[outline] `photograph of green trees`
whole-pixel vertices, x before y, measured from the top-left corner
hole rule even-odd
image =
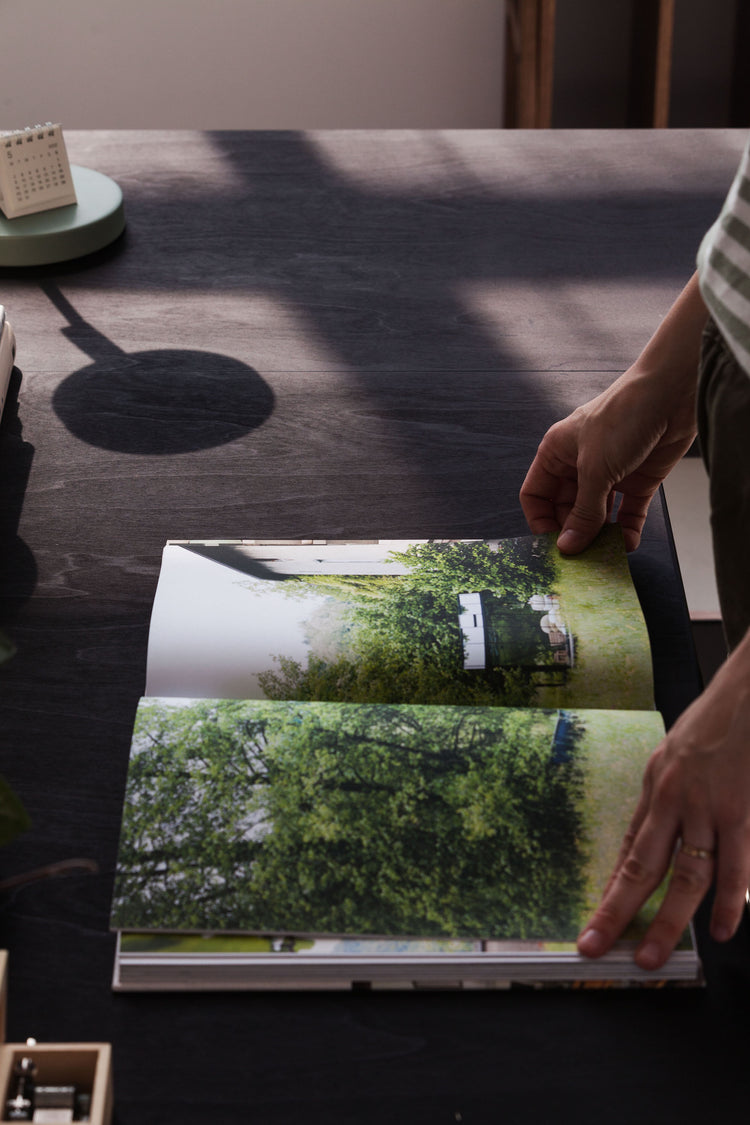
[[[315,610],[304,621],[309,650],[306,662],[275,653],[275,667],[258,677],[267,698],[383,702],[526,705],[533,698],[535,672],[553,666],[553,651],[540,625],[541,615],[527,603],[537,590],[551,588],[555,569],[545,543],[527,538],[497,545],[485,542],[421,543],[390,553],[389,561],[400,565],[401,574],[298,574],[285,581],[281,592],[298,603],[302,615],[307,598],[314,599]],[[481,637],[479,658],[469,664],[466,658],[469,629]],[[462,601],[472,597],[478,602],[467,626]],[[490,635],[496,638],[494,648],[488,643]]]
[[[655,713],[609,714],[605,734],[617,731],[616,745],[602,741],[601,714],[474,707],[299,702],[143,699],[139,707],[130,764],[112,914],[112,927],[123,930],[379,935],[564,940],[574,937],[604,875],[622,829],[623,793],[634,793],[659,720]]]
[[[413,544],[387,557],[401,567],[399,574],[296,574],[277,584],[276,594],[298,605],[305,632],[306,658],[293,658],[282,652],[272,654],[273,666],[257,676],[264,696],[274,699],[460,704],[515,707],[573,705],[646,708],[654,705],[647,635],[616,528],[611,530],[580,560],[560,557],[552,537],[524,537],[496,542],[434,542]]]

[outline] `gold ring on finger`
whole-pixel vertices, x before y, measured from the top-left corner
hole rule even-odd
[[[681,841],[679,850],[689,857],[698,859],[707,860],[713,859],[714,854],[714,850],[693,846],[685,841]]]

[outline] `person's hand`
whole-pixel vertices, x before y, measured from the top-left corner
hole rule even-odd
[[[532,533],[559,532],[558,547],[566,554],[578,553],[591,543],[610,513],[616,492],[623,495],[616,519],[622,526],[627,550],[637,548],[650,501],[666,475],[688,449],[696,434],[695,399],[701,338],[707,315],[695,274],[676,301],[636,363],[604,392],[549,429],[541,443],[521,489],[520,500]]]
[[[596,958],[607,951],[672,866],[665,897],[634,956],[641,969],[658,969],[665,963],[715,877],[715,895],[709,932],[716,941],[728,940],[738,928],[750,879],[750,632],[727,660],[701,696],[687,709],[652,755],[646,770],[641,797],[601,903],[577,940],[580,953]]]
[[[630,369],[607,390],[553,426],[546,432],[523,484],[519,497],[530,529],[533,533],[558,532],[558,548],[565,553],[576,554],[591,543],[609,516],[616,492],[622,496],[616,519],[622,525],[627,551],[637,548],[651,499],[671,468],[680,460],[695,438],[695,397],[682,391],[675,397],[657,380]]]

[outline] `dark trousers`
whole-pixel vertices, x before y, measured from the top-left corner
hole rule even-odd
[[[730,650],[736,646],[750,626],[750,376],[739,365],[732,355],[713,321],[709,321],[704,333],[699,375],[697,416],[701,448],[710,479],[711,519],[716,577],[726,639]]]

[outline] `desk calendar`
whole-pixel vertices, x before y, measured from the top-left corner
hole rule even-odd
[[[76,203],[77,199],[61,126],[49,124],[0,134],[0,209],[8,220]]]

